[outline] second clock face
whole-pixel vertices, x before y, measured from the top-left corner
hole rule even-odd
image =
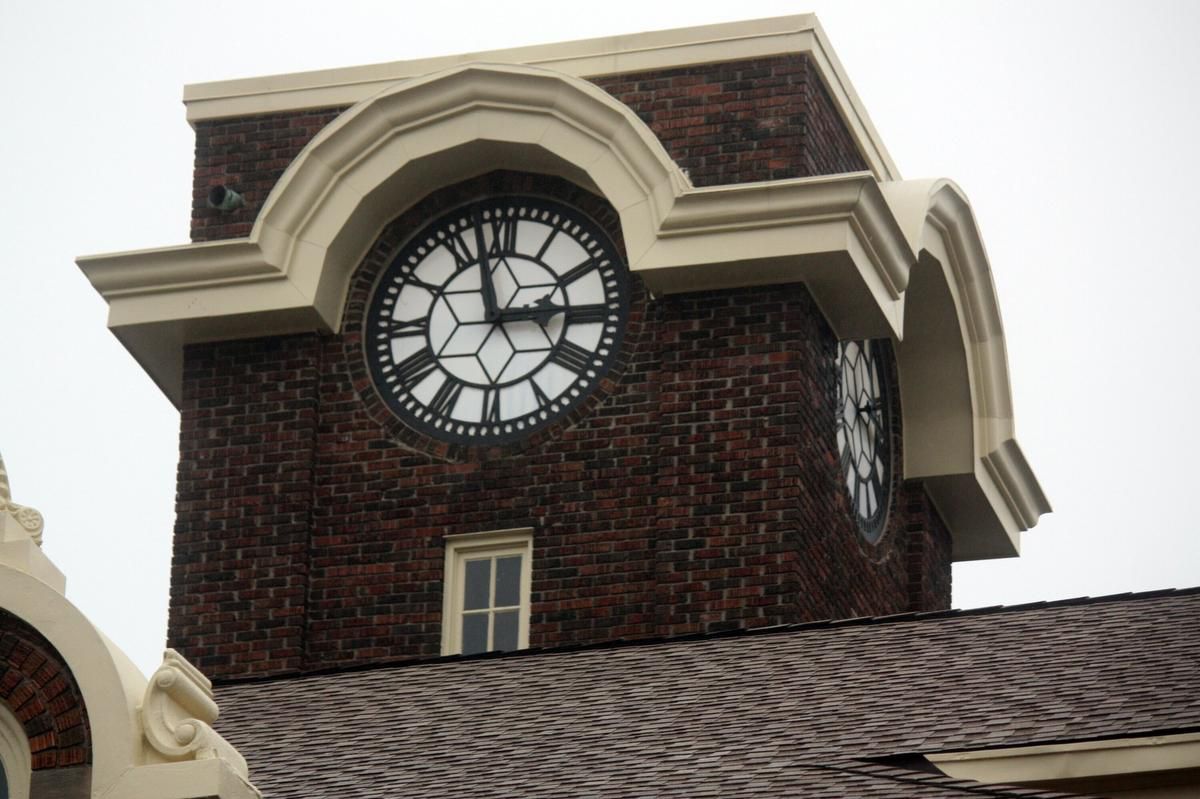
[[[864,537],[871,542],[877,541],[883,532],[887,519],[891,479],[891,426],[886,377],[885,349],[877,341],[840,341],[838,349],[839,380],[836,431],[841,466],[853,511]]]
[[[417,233],[398,251],[376,285],[369,302],[364,331],[365,354],[375,385],[388,406],[409,426],[438,439],[472,446],[513,442],[555,422],[586,398],[611,367],[622,344],[628,312],[628,274],[613,243],[598,224],[572,206],[544,198],[505,196],[471,202],[442,215]]]

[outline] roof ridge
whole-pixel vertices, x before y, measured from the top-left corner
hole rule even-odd
[[[295,670],[280,674],[239,678],[213,678],[214,686],[226,687],[349,673],[419,666],[437,662],[457,662],[503,658],[516,658],[608,649],[647,646],[738,637],[781,634],[835,627],[881,625],[1014,613],[1086,605],[1139,601],[1170,596],[1186,596],[1200,594],[1200,586],[1186,588],[1157,589],[1141,592],[1128,592],[1092,597],[1086,596],[1055,600],[1046,600],[1014,605],[995,605],[976,608],[929,611],[912,611],[876,616],[862,616],[839,619],[828,619],[767,626],[631,639],[621,638],[592,643],[577,643],[547,647],[535,647],[509,652],[491,652],[472,655],[427,656],[305,671]]]

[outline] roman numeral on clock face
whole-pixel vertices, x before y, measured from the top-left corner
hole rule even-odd
[[[389,338],[399,338],[417,335],[424,335],[428,330],[429,319],[426,317],[417,320],[407,321],[391,320],[388,324],[386,331]]]
[[[543,407],[549,405],[551,401],[550,397],[544,392],[535,379],[529,379],[529,383],[539,406]]]
[[[447,237],[443,244],[450,252],[455,260],[456,266],[460,270],[473,260],[466,244],[458,233],[451,233]]]
[[[500,414],[500,391],[496,388],[485,388],[482,405],[481,423],[498,423],[501,421]]]
[[[570,324],[603,323],[607,320],[611,310],[605,305],[601,304],[589,305],[571,306],[566,309],[566,322]]]
[[[516,251],[517,231],[518,220],[501,218],[497,214],[491,221],[493,236],[492,253],[512,253]]]
[[[452,378],[447,378],[435,393],[428,406],[433,411],[442,416],[449,416],[453,410],[463,389],[463,385]]]
[[[437,360],[430,350],[423,348],[396,365],[396,375],[401,384],[410,387],[414,387],[428,376],[431,372],[437,368]]]
[[[590,257],[589,259],[571,269],[560,277],[561,285],[565,286],[572,283],[598,267],[597,261]]]
[[[578,374],[583,372],[595,357],[594,353],[576,344],[568,339],[564,338],[551,357],[552,361]]]

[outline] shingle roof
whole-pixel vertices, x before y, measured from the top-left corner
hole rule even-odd
[[[248,758],[253,780],[269,799],[288,797],[524,797],[1051,796],[1038,791],[1000,790],[871,762],[896,755],[1073,741],[1200,729],[1200,591],[1193,590],[781,628],[759,633],[477,658],[449,658],[366,670],[218,686],[222,716],[217,728]]]

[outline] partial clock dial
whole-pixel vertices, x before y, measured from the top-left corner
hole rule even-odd
[[[557,201],[539,197],[507,196],[474,201],[441,215],[404,244],[381,275],[369,302],[364,331],[365,354],[375,384],[387,405],[409,426],[438,439],[471,446],[514,442],[555,422],[586,398],[612,366],[622,343],[628,315],[628,275],[616,248],[602,228],[579,210]]]
[[[840,341],[838,349],[839,382],[836,427],[841,469],[849,495],[851,506],[863,535],[871,542],[878,540],[886,524],[890,497],[891,475],[891,423],[886,381],[885,350],[877,341]]]

